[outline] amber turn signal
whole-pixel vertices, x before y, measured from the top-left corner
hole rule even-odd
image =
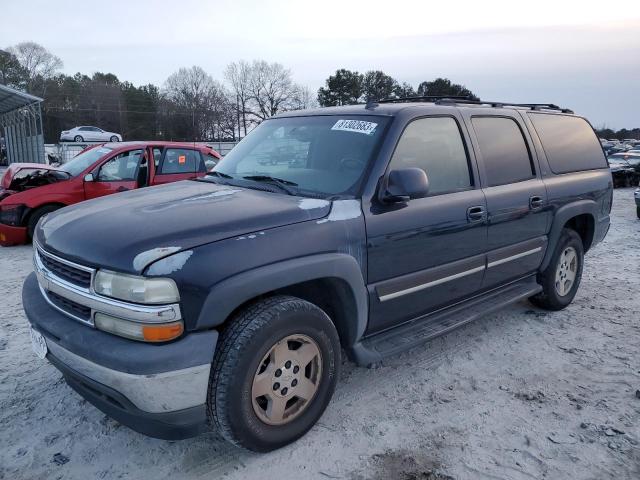
[[[182,322],[175,322],[173,323],[154,325],[143,325],[142,330],[144,340],[148,342],[162,342],[174,339],[182,335],[184,328]]]

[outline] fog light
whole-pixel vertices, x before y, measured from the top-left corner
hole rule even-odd
[[[175,339],[181,335],[185,329],[182,321],[158,324],[145,324],[131,321],[115,317],[101,313],[96,313],[94,319],[95,326],[100,330],[134,340],[149,342],[163,342]]]

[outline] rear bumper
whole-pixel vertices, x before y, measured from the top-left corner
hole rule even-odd
[[[23,304],[30,326],[45,336],[48,349],[47,359],[62,372],[69,385],[103,412],[140,433],[164,439],[178,439],[196,435],[207,429],[206,402],[210,369],[218,334],[214,331],[192,333],[177,341],[162,345],[145,344],[102,332],[72,319],[49,305],[40,291],[35,274],[27,276],[23,289]]]
[[[0,246],[9,246],[23,244],[27,242],[28,238],[27,231],[27,227],[15,227],[0,223]]]
[[[640,207],[640,189],[639,189],[634,192],[634,196],[635,202],[637,207]]]

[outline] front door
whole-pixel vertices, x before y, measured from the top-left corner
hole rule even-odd
[[[143,153],[143,149],[135,149],[120,153],[109,159],[100,166],[98,170],[93,173],[94,181],[84,183],[85,197],[89,199],[111,194],[125,191],[137,188],[139,175]]]
[[[473,131],[472,136],[478,159],[483,188],[487,203],[488,220],[487,269],[482,288],[492,288],[517,279],[535,271],[539,266],[546,250],[549,216],[546,188],[541,178],[528,132],[517,112],[504,111],[500,116],[476,114],[470,115],[466,118]]]
[[[461,118],[452,116],[437,116],[415,119],[405,128],[391,160],[388,170],[415,167],[423,169],[429,178],[429,192],[427,198],[415,199],[402,204],[381,205],[375,202],[365,210],[368,242],[368,284],[370,303],[370,320],[367,334],[379,331],[430,312],[471,295],[480,289],[485,268],[485,256],[487,232],[484,195],[479,186],[477,170],[467,150],[468,137],[460,127]]]

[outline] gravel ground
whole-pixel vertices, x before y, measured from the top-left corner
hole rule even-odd
[[[20,299],[21,283],[30,270],[31,246],[0,248],[0,325],[0,478],[14,479],[63,478],[205,478],[252,479],[256,478],[383,479],[640,479],[640,294],[640,222],[636,217],[631,188],[616,190],[611,230],[606,240],[587,255],[583,283],[573,304],[563,312],[547,313],[522,302],[387,362],[378,369],[358,368],[346,361],[335,397],[317,426],[298,443],[269,454],[256,456],[226,444],[213,433],[185,441],[169,442],[144,437],[108,418],[73,392],[53,367],[33,355]]]

